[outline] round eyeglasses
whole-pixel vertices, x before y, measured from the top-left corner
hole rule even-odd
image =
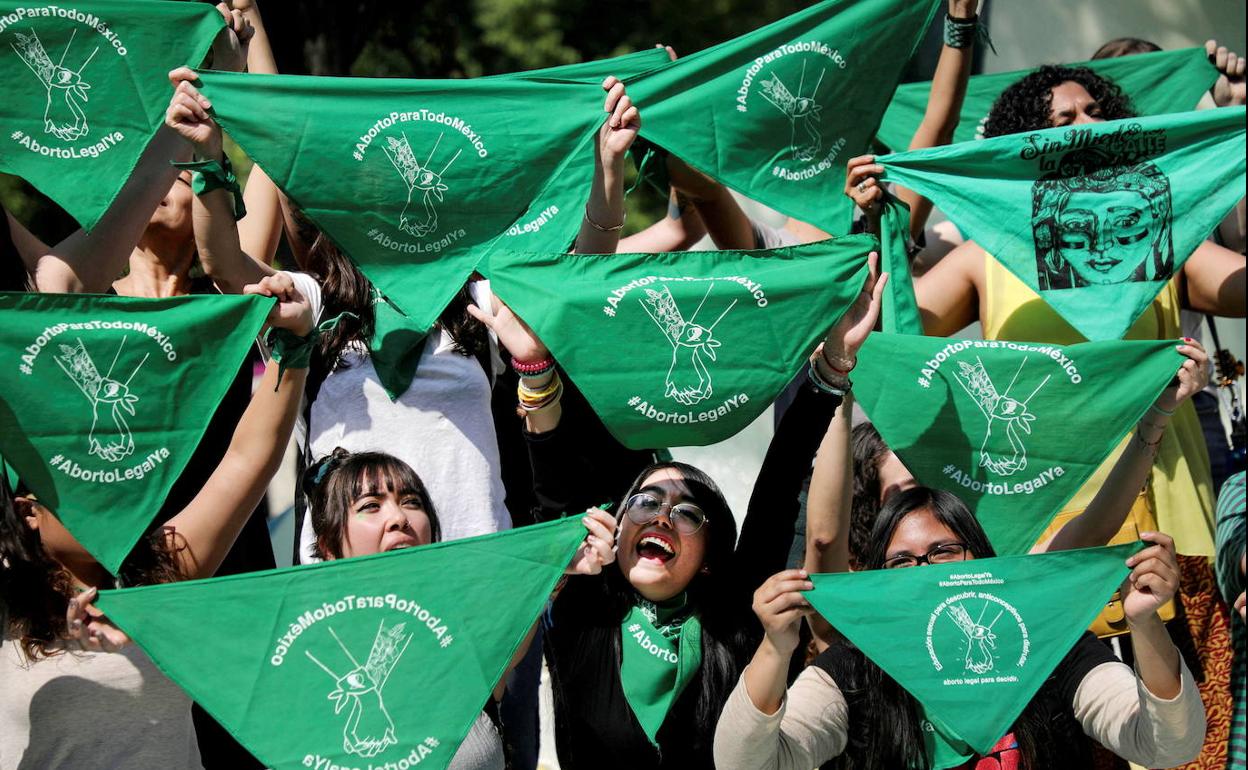
[[[698,531],[707,522],[707,515],[697,506],[691,503],[679,503],[675,505],[664,504],[660,499],[651,494],[642,492],[634,495],[627,500],[624,510],[627,516],[634,524],[641,525],[647,524],[666,512],[673,526],[679,534],[689,535]]]

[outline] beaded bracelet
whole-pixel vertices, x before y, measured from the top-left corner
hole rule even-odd
[[[539,361],[533,362],[523,362],[512,355],[511,362],[512,368],[522,377],[538,377],[548,372],[554,368],[555,363],[553,358],[549,356]]]

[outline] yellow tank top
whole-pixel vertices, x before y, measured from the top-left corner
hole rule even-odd
[[[1213,556],[1213,510],[1211,473],[1205,440],[1193,405],[1188,400],[1174,415],[1158,449],[1151,476],[1151,487],[1159,529],[1173,537],[1178,551],[1183,554]],[[990,256],[985,254],[985,296],[980,303],[984,338],[1071,344],[1087,341],[1042,300],[1039,295]],[[1124,339],[1163,339],[1180,337],[1180,299],[1177,279],[1169,282],[1126,334]],[[1067,505],[1068,509],[1084,509],[1104,482],[1130,436],[1129,434]]]

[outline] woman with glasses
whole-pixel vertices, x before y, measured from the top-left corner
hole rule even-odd
[[[1135,664],[1134,671],[1086,632],[1065,656],[989,756],[971,758],[965,768],[1091,768],[1093,740],[1126,760],[1148,767],[1175,767],[1198,756],[1205,733],[1204,711],[1196,684],[1156,612],[1176,594],[1179,568],[1172,539],[1161,533],[1142,533],[1149,546],[1126,561],[1131,570],[1123,602]],[[853,645],[842,639],[819,656],[786,691],[786,673],[798,640],[799,621],[814,612],[800,592],[813,588],[804,571],[788,570],[774,575],[755,594],[753,605],[766,634],[723,711],[716,730],[714,754],[717,768],[813,768],[835,759],[834,767],[885,769],[931,767],[924,750],[923,723],[918,701]],[[991,557],[996,555],[978,521],[962,501],[948,492],[916,486],[892,495],[876,520],[862,561],[864,569],[896,569]],[[979,654],[972,644],[967,656]]]
[[[737,524],[721,491],[705,473],[683,462],[659,462],[643,470],[619,499],[616,566],[567,586],[553,603],[544,634],[553,687],[559,760],[563,767],[713,769],[712,738],[718,716],[761,632],[750,611],[750,594],[770,575],[784,567],[793,537],[801,485],[845,391],[856,353],[877,319],[886,276],[876,277],[878,258],[872,253],[870,274],[862,292],[811,357],[812,374],[777,429],[757,479],[738,541]],[[548,350],[525,323],[503,304],[491,315],[479,315],[514,356],[536,491],[545,515],[577,510],[613,497],[617,491],[594,486],[584,460],[589,453],[570,409],[566,417],[560,403],[561,384]]]

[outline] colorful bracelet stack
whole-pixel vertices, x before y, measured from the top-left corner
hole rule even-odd
[[[856,365],[856,360],[850,362],[847,368],[838,367],[828,358],[825,347],[821,346],[812,357],[808,369],[808,378],[812,386],[821,392],[843,397],[852,389],[852,382],[847,375]],[[834,374],[833,378],[829,379],[819,373],[818,364],[819,359]]]
[[[532,379],[532,377],[522,374],[516,390],[520,408],[526,412],[531,412],[539,410],[558,402],[561,398],[563,386],[560,378],[557,372],[552,372],[550,379],[547,383],[539,388],[530,388],[526,383],[526,379]]]

